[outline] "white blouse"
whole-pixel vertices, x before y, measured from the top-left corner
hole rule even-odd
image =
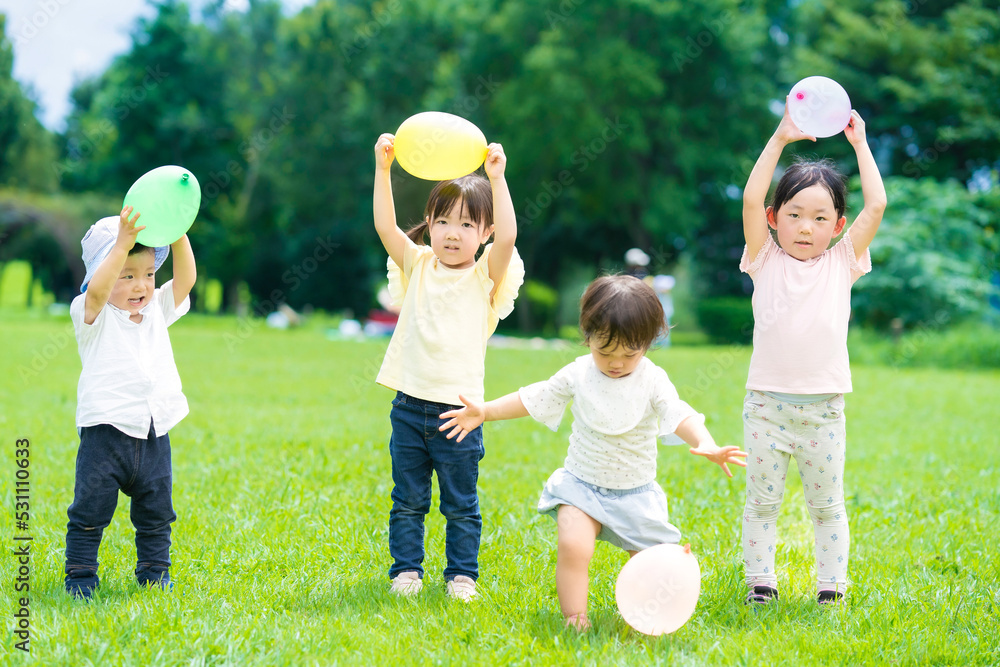
[[[578,358],[547,380],[520,388],[519,396],[531,416],[554,431],[558,428],[567,405],[572,401],[573,422],[568,451],[564,466],[572,474],[593,485],[613,489],[632,489],[656,480],[656,437],[665,437],[665,444],[683,443],[673,432],[686,418],[694,416],[704,422],[704,418],[679,397],[666,372],[644,357],[633,372],[623,378],[610,378],[599,371],[591,355],[587,354]]]
[[[84,323],[86,294],[78,295],[71,304],[70,310],[83,366],[78,386],[77,427],[108,424],[130,436],[141,439],[147,438],[152,420],[156,436],[162,436],[188,414],[188,406],[174,360],[167,327],[190,310],[190,300],[186,297],[183,302],[175,307],[171,280],[155,290],[151,302],[139,311],[144,316],[140,323],[131,322],[129,312],[106,303],[91,325]]]

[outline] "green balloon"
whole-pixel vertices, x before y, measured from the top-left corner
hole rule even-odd
[[[200,208],[201,194],[200,186],[194,175],[182,167],[170,165],[156,168],[141,176],[129,189],[124,199],[123,206],[133,206],[133,212],[142,214],[136,224],[147,227],[139,232],[136,238],[137,243],[150,247],[167,246],[180,239],[192,225]]]

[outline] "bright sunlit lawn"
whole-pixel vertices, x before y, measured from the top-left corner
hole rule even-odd
[[[702,594],[693,618],[675,634],[652,639],[632,631],[616,612],[613,584],[626,555],[601,543],[591,568],[591,633],[564,631],[555,591],[555,524],[533,510],[543,482],[565,455],[569,418],[557,434],[528,419],[486,425],[480,486],[484,524],[479,600],[468,606],[446,599],[442,586],[444,521],[434,508],[428,519],[426,587],[417,599],[397,599],[388,592],[387,518],[390,507],[389,391],[373,383],[386,343],[329,340],[322,330],[274,331],[254,322],[188,316],[171,328],[173,347],[192,413],[171,432],[174,467],[173,593],[139,590],[133,582],[135,548],[124,495],[100,549],[102,589],[90,605],[72,600],[63,592],[62,571],[67,506],[72,498],[76,438],[74,415],[80,363],[68,318],[0,316],[0,428],[3,434],[2,482],[3,665],[26,662],[11,631],[15,606],[14,511],[15,439],[30,438],[31,656],[37,665],[220,665],[535,664],[804,665],[818,664],[991,665],[1000,663],[1000,557],[996,546],[1000,523],[1000,438],[997,419],[1000,373],[916,370],[854,365],[855,392],[848,397],[847,487],[852,539],[850,604],[845,608],[817,608],[813,595],[812,531],[793,472],[781,518],[778,561],[782,600],[762,610],[744,608],[739,538],[744,486],[742,468],[728,481],[718,468],[678,447],[661,447],[657,477],[670,498],[672,520],[689,540],[702,568]],[[741,410],[749,348],[677,347],[651,353],[722,444],[742,444]],[[583,350],[564,343],[547,349],[491,348],[487,361],[487,396],[494,397],[548,376]]]

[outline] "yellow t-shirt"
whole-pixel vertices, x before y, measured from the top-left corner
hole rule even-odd
[[[524,277],[524,264],[515,250],[491,304],[490,295],[495,283],[489,277],[488,260],[493,244],[488,245],[474,266],[466,269],[452,269],[440,262],[430,247],[410,242],[404,253],[404,266],[400,269],[390,258],[387,263],[390,294],[401,312],[376,381],[387,387],[424,400],[460,406],[459,394],[480,401],[484,399],[485,353],[488,339],[494,332],[499,321],[510,314]]]

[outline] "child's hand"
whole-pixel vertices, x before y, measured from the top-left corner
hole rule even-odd
[[[466,407],[439,414],[442,419],[451,418],[438,429],[444,431],[452,429],[446,436],[449,440],[457,436],[457,442],[461,442],[467,434],[475,429],[485,421],[485,407],[483,403],[472,401],[460,395],[459,397]]]
[[[719,447],[713,442],[706,443],[702,441],[697,448],[689,448],[690,453],[705,457],[722,467],[727,476],[731,478],[732,474],[727,465],[731,463],[738,466],[746,467],[746,462],[739,460],[739,457],[746,458],[747,454],[741,450],[736,446]]]
[[[493,143],[488,146],[488,153],[484,165],[484,170],[491,181],[504,176],[506,161],[506,157],[502,146],[497,143]]]
[[[137,212],[131,219],[129,217],[133,211],[133,206],[125,206],[120,213],[120,221],[116,244],[128,252],[135,246],[137,234],[145,228],[145,226],[136,227],[135,225],[141,214]]]
[[[394,140],[395,138],[393,134],[385,133],[380,136],[375,146],[376,170],[389,170],[394,159]]]
[[[848,126],[844,129],[844,133],[851,145],[856,147],[861,144],[866,144],[865,122],[857,111],[852,109],[851,116]]]
[[[816,137],[804,133],[795,125],[790,116],[786,97],[786,103],[783,116],[774,134],[775,137],[787,144],[804,139],[808,139],[814,142],[816,141]]]

